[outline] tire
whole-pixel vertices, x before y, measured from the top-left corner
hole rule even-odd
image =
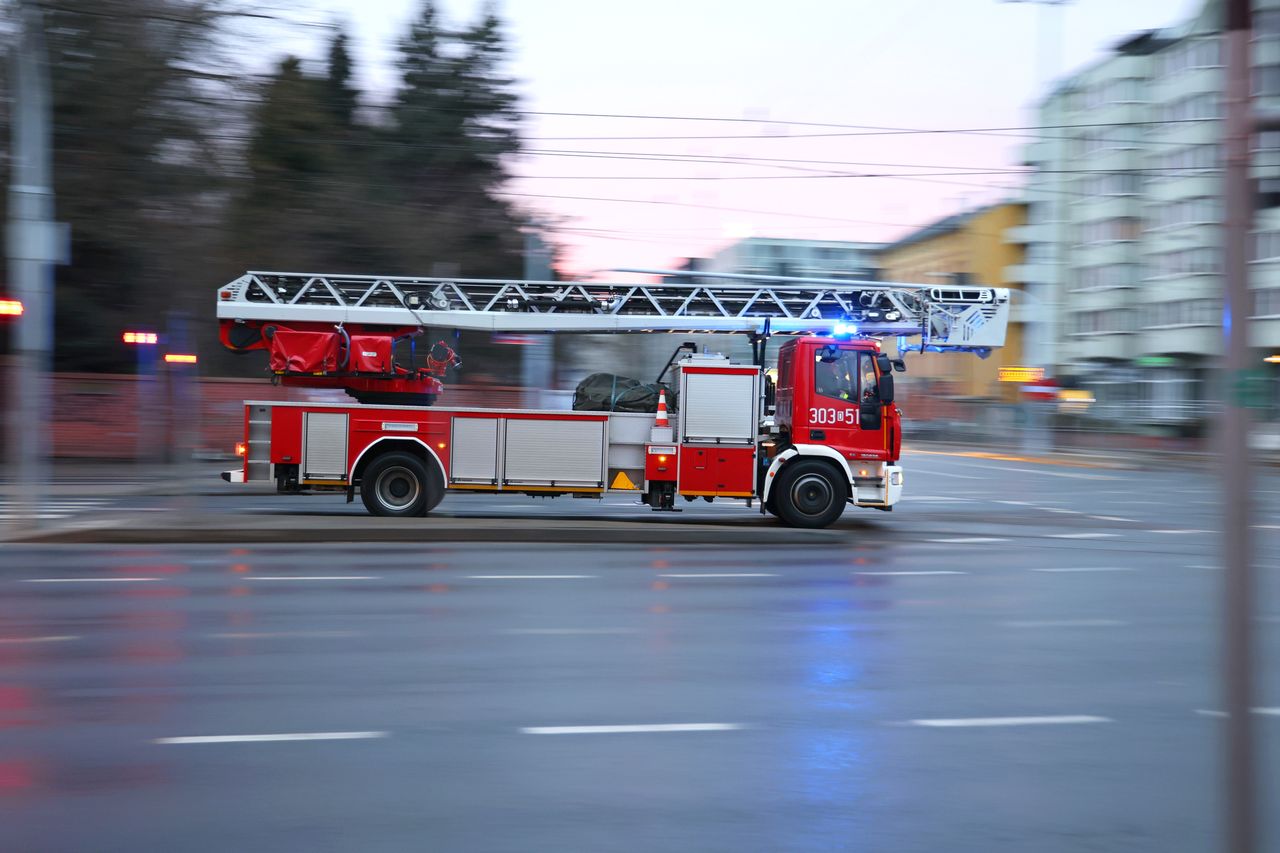
[[[424,516],[438,505],[443,496],[443,484],[439,471],[433,466],[429,470],[417,456],[402,452],[389,452],[375,458],[367,467],[361,477],[361,500],[371,515],[386,517],[403,517]]]
[[[831,464],[814,459],[800,459],[789,463],[781,469],[769,497],[775,502],[779,517],[789,526],[805,528],[824,528],[835,522],[844,510],[849,491],[847,481]]]

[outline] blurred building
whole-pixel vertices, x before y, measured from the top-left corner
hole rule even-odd
[[[724,248],[705,261],[700,268],[709,272],[754,274],[780,276],[811,276],[867,280],[876,278],[878,267],[876,256],[883,244],[859,242],[825,241],[759,237],[741,240]]]
[[[1020,282],[1010,277],[1021,270],[1025,259],[1023,244],[1008,241],[1006,234],[1025,224],[1026,206],[1019,202],[1005,202],[949,216],[911,233],[882,249],[878,260],[885,280],[947,285],[979,285],[1020,288]],[[1025,311],[1017,296],[1005,346],[986,359],[965,355],[929,353],[908,355],[910,389],[928,390],[931,394],[955,398],[1016,400],[1016,383],[999,383],[999,368],[1023,365],[1022,320]]]
[[[1025,261],[1016,276],[1026,281],[1032,315],[1028,331],[1028,359],[1094,392],[1090,419],[1190,432],[1204,419],[1215,391],[1207,386],[1208,370],[1221,348],[1221,164],[1223,61],[1222,0],[1208,0],[1196,17],[1172,28],[1138,33],[1118,43],[1107,56],[1059,82],[1038,107],[1043,136],[1026,147],[1024,160],[1035,169],[1026,193],[1028,224],[1011,229],[1008,237],[1026,245]],[[1257,212],[1253,271],[1253,336],[1261,369],[1264,356],[1280,351],[1280,135],[1267,133],[1256,140]],[[1263,110],[1280,108],[1280,0],[1255,0],[1253,90]]]

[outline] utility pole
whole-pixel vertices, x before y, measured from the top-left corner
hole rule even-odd
[[[1226,57],[1224,98],[1224,286],[1223,311],[1224,357],[1221,371],[1224,405],[1220,436],[1223,485],[1223,552],[1224,568],[1223,659],[1225,712],[1226,849],[1230,853],[1254,853],[1258,849],[1257,792],[1252,711],[1254,690],[1253,609],[1254,580],[1251,559],[1251,466],[1249,442],[1250,355],[1248,345],[1250,306],[1248,284],[1248,243],[1254,208],[1249,177],[1251,138],[1256,130],[1269,126],[1267,121],[1252,115],[1250,91],[1251,0],[1226,0]]]
[[[40,524],[41,507],[49,479],[49,446],[51,359],[53,332],[53,264],[66,256],[67,231],[53,221],[54,196],[52,187],[50,129],[51,97],[41,11],[34,2],[18,2],[18,31],[11,53],[12,104],[12,158],[7,236],[8,268],[12,288],[25,309],[14,329],[12,397],[10,401],[10,469],[15,475],[18,524],[33,528]]]

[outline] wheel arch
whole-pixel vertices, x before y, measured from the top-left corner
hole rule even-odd
[[[352,466],[349,482],[353,484],[361,478],[363,472],[374,459],[385,453],[398,450],[408,452],[420,458],[422,462],[430,467],[432,463],[441,476],[443,485],[447,488],[448,480],[443,463],[434,450],[422,440],[414,437],[384,436],[373,441],[360,452]]]
[[[796,458],[825,460],[843,474],[852,494],[853,484],[852,473],[845,459],[835,450],[824,445],[796,444],[788,448],[776,456],[765,475],[761,498],[762,502],[768,500],[778,473],[787,463]]]

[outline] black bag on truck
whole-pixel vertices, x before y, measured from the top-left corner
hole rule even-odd
[[[605,373],[596,373],[588,376],[577,385],[573,400],[573,410],[579,411],[642,413],[656,413],[660,392],[665,391],[668,411],[674,412],[676,408],[675,392],[664,383],[643,383],[636,379]]]

